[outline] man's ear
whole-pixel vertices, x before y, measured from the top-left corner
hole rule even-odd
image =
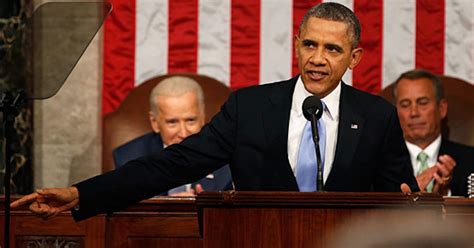
[[[160,129],[159,128],[158,120],[156,116],[153,112],[154,111],[149,111],[149,116],[150,124],[152,128],[152,129],[155,133],[159,133]]]
[[[363,49],[361,48],[356,48],[351,51],[351,61],[348,67],[348,68],[352,70],[354,68],[358,65],[363,55]]]
[[[448,110],[448,103],[446,99],[441,99],[439,103],[439,106],[438,106],[440,113],[440,118],[443,119],[447,116]]]
[[[300,36],[296,35],[294,37],[294,53],[296,58],[300,57],[299,56],[299,37]]]

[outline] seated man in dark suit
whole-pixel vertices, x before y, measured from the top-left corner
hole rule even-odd
[[[414,172],[420,189],[429,192],[434,192],[445,195],[467,196],[467,178],[469,174],[474,172],[474,147],[459,144],[451,141],[441,135],[441,121],[446,117],[448,110],[448,103],[444,96],[444,91],[440,79],[430,72],[423,70],[414,70],[403,73],[396,81],[393,89],[397,110],[407,147],[409,151]]]
[[[112,152],[116,167],[121,166],[130,161],[162,150],[169,145],[180,143],[185,138],[200,131],[205,121],[205,107],[203,91],[199,84],[189,77],[175,76],[162,80],[152,91],[150,95],[150,107],[149,116],[150,122],[153,132],[148,133],[118,147]],[[167,194],[176,196],[193,195],[203,190],[228,190],[232,189],[232,180],[229,167],[225,166],[192,184],[187,184],[170,190]]]

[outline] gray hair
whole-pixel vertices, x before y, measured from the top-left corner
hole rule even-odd
[[[359,44],[361,32],[361,26],[359,21],[357,17],[353,12],[353,11],[341,4],[332,2],[325,2],[312,7],[311,9],[307,11],[302,20],[299,27],[299,35],[303,29],[309,18],[314,17],[323,19],[328,20],[340,22],[344,23],[348,25],[348,32],[350,37],[352,41],[352,48],[356,48]]]
[[[177,97],[189,92],[197,92],[198,102],[201,111],[204,113],[205,104],[203,91],[200,85],[193,79],[189,77],[181,76],[173,76],[163,80],[155,86],[151,92],[149,100],[150,102],[150,109],[154,114],[158,114],[156,106],[157,105],[156,100],[157,96],[170,96]]]
[[[405,72],[399,76],[399,77],[395,82],[393,88],[393,92],[394,99],[397,99],[397,87],[399,82],[403,79],[415,80],[425,78],[431,81],[434,91],[436,99],[437,102],[441,101],[440,100],[445,98],[444,93],[442,82],[439,77],[432,73],[426,70],[420,69],[416,69],[418,70],[412,70]]]

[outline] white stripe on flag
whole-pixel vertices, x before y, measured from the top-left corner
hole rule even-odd
[[[135,85],[137,86],[149,78],[167,73],[168,61],[168,0],[136,0],[136,36],[135,65]]]
[[[323,0],[323,2],[334,2],[339,3],[347,7],[352,10],[354,9],[354,0]],[[352,70],[348,69],[343,76],[342,80],[347,84],[350,85],[352,85]]]
[[[413,69],[415,66],[415,28],[416,24],[415,20],[416,14],[416,4],[415,0],[406,0],[404,1],[384,1],[384,9],[383,44],[383,50],[382,85],[382,89],[396,80],[401,73]]]
[[[287,79],[291,77],[292,48],[292,0],[282,0],[278,1],[270,0],[261,0],[261,17],[260,40],[260,83],[262,84]]]
[[[353,10],[354,2],[354,0],[324,0],[321,2],[334,2],[339,3],[347,7],[352,10]]]
[[[474,84],[474,2],[471,0],[450,0],[445,2],[446,14],[445,19],[446,23],[445,36],[445,56],[444,73],[447,75],[457,77],[466,80],[472,84]]]
[[[230,86],[230,12],[230,0],[199,0],[199,6],[198,29],[198,73],[207,75],[225,83],[228,86]]]

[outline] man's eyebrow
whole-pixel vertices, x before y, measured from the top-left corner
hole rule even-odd
[[[316,44],[317,43],[313,40],[309,39],[304,39],[303,38],[302,43],[306,45]]]
[[[429,97],[425,96],[421,97],[420,97],[416,99],[416,101],[423,100],[429,100]]]
[[[342,52],[345,50],[340,45],[332,43],[328,43],[330,44],[325,44],[325,47],[328,48],[335,49],[340,52]],[[303,39],[302,42],[305,45],[312,45],[317,44],[317,42],[313,40],[309,39]]]
[[[330,43],[328,44],[326,44],[325,47],[335,49],[340,52],[343,52],[344,50],[342,46],[336,44]]]

